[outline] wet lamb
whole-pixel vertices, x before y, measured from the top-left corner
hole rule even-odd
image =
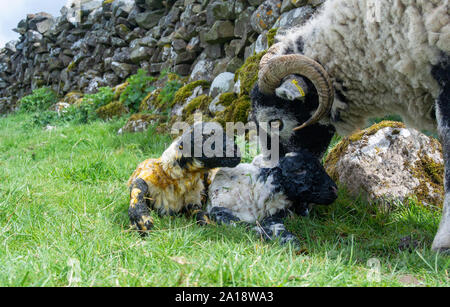
[[[283,243],[296,239],[293,235],[286,231],[282,219],[288,209],[299,211],[307,214],[307,203],[313,203],[327,205],[335,201],[337,194],[337,186],[327,174],[318,160],[307,151],[289,154],[280,160],[276,166],[271,168],[261,168],[252,164],[240,164],[234,168],[221,168],[216,174],[208,190],[209,200],[207,210],[211,219],[221,224],[228,224],[239,221],[252,224],[259,223],[260,227],[255,228],[267,239],[272,239],[279,236]]]
[[[215,123],[198,123],[173,142],[160,158],[146,160],[139,165],[129,180],[130,196],[129,216],[132,227],[139,231],[143,235],[153,227],[153,220],[150,214],[150,210],[155,210],[160,215],[173,215],[181,213],[187,213],[193,215],[198,215],[199,220],[204,215],[201,210],[203,206],[202,202],[205,198],[205,187],[204,180],[211,169],[219,167],[234,167],[240,163],[240,152],[233,140],[226,135],[220,125]],[[221,150],[212,152],[204,151],[206,143],[213,147],[215,143],[210,141],[215,139],[223,143]],[[196,147],[202,149],[197,151]]]

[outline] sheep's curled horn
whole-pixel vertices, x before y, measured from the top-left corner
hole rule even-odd
[[[279,43],[272,46],[267,52],[261,60],[260,64],[259,79],[258,85],[261,92],[269,95],[273,94],[276,88],[280,86],[281,81],[287,76],[293,74],[300,75],[310,80],[316,89],[319,97],[319,107],[311,118],[293,130],[299,130],[304,128],[317,122],[328,114],[331,110],[334,97],[334,92],[331,80],[328,74],[320,64],[313,60],[301,54],[295,54],[279,55],[282,47]]]

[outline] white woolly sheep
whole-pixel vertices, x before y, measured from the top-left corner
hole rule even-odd
[[[280,131],[280,155],[303,148],[309,150],[318,158],[324,153],[335,131],[342,135],[347,135],[364,126],[368,118],[394,114],[400,115],[407,125],[420,129],[435,131],[437,125],[443,145],[446,164],[445,179],[446,194],[441,225],[433,243],[433,250],[450,251],[450,55],[450,21],[448,0],[328,0],[318,14],[306,24],[278,38],[279,43],[271,47],[261,61],[258,83],[252,92],[253,110],[252,116],[256,122],[279,121],[286,131]],[[301,76],[297,86],[303,99],[287,102],[285,96],[275,94],[280,85],[294,75]],[[296,130],[291,128],[300,125]]]

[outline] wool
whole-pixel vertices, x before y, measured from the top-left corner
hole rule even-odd
[[[320,12],[305,25],[291,30],[287,34],[276,37],[284,46],[284,53],[292,52],[301,53],[319,62],[331,76],[335,90],[345,97],[335,97],[330,120],[340,135],[347,135],[365,126],[368,118],[394,114],[400,115],[407,125],[422,130],[436,131],[436,122],[434,104],[440,93],[440,87],[431,74],[432,67],[438,64],[444,54],[450,54],[450,24],[448,0],[443,1],[433,0],[377,0],[380,10],[380,23],[367,18],[369,12],[366,0],[328,0],[323,6]]]

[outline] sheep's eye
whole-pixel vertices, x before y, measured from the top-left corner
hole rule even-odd
[[[278,128],[278,130],[282,130],[284,125],[283,126],[283,121],[280,119],[274,119],[276,120],[271,120],[269,123],[270,127],[273,128]]]

